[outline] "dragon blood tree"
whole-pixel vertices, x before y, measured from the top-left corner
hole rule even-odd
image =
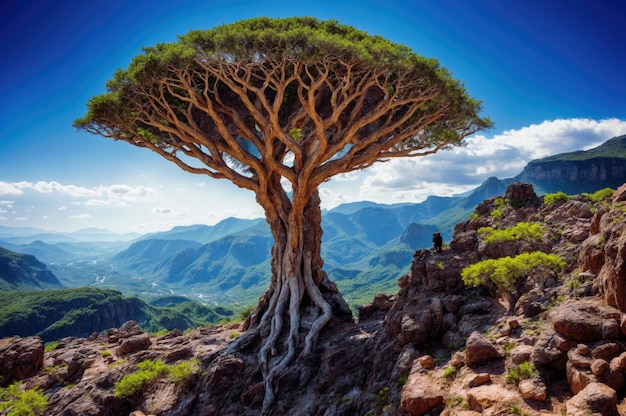
[[[256,18],[180,36],[177,42],[145,48],[125,70],[118,70],[107,84],[106,93],[89,99],[87,114],[73,123],[78,129],[152,150],[189,172],[227,180],[254,193],[263,210],[275,241],[272,251],[272,273],[270,286],[253,314],[248,330],[260,339],[259,360],[265,383],[264,409],[271,405],[280,376],[298,356],[307,356],[313,350],[320,331],[334,314],[323,294],[334,287],[325,274],[321,254],[321,213],[318,186],[338,174],[358,170],[392,158],[425,156],[462,143],[464,137],[491,126],[491,120],[480,116],[481,105],[435,60],[423,58],[406,47],[341,24],[307,17],[278,19]]]

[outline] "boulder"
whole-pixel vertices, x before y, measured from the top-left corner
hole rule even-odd
[[[582,300],[561,304],[554,308],[550,313],[550,318],[553,324],[554,330],[566,337],[579,341],[589,341],[610,340],[619,338],[619,322],[621,315],[617,309],[608,306],[597,300]]]
[[[420,416],[433,409],[444,405],[444,385],[433,381],[433,377],[420,373],[412,373],[408,378],[400,393],[400,404],[403,410],[414,416]]]
[[[590,383],[566,403],[567,416],[585,416],[596,413],[605,416],[619,416],[617,408],[617,394],[613,389],[601,383]]]
[[[8,385],[14,380],[23,380],[35,374],[43,368],[44,358],[44,344],[42,339],[38,337],[12,337],[0,339],[0,385]]]
[[[485,337],[476,331],[471,333],[466,342],[465,361],[466,365],[470,366],[476,364],[478,364],[493,360],[501,357],[501,356],[496,347]]]
[[[529,345],[519,345],[515,347],[510,351],[510,355],[511,361],[515,364],[519,364],[524,362],[529,361],[533,350],[533,347]]]
[[[525,400],[546,401],[547,397],[547,388],[544,383],[531,379],[527,379],[520,381],[518,387],[523,399]]]
[[[130,337],[123,339],[117,351],[119,355],[129,354],[135,352],[147,349],[151,346],[151,340],[149,334],[143,332],[142,334],[130,336]]]
[[[502,406],[509,408],[514,404],[521,403],[521,396],[518,392],[512,391],[500,385],[494,384],[488,384],[469,389],[467,393],[467,398],[469,406],[472,410],[479,411],[483,411],[488,408],[494,406]]]

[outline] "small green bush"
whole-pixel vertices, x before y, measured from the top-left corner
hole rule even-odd
[[[592,202],[598,202],[612,197],[615,191],[615,190],[612,189],[607,187],[599,190],[592,194],[584,193],[582,194]]]
[[[59,343],[58,341],[51,341],[53,342],[46,343],[44,347],[44,353],[47,353],[53,351],[58,347]]]
[[[48,397],[42,393],[39,389],[29,389],[21,392],[19,381],[14,383],[5,388],[0,388],[0,412],[7,411],[6,416],[31,416],[43,414],[48,405]]]
[[[527,361],[521,363],[517,366],[510,368],[505,379],[506,382],[510,384],[517,384],[521,380],[528,379],[533,377],[538,374],[538,372],[535,367],[533,363]]]
[[[519,222],[515,226],[505,229],[495,229],[491,227],[482,227],[478,229],[478,233],[484,237],[487,243],[497,243],[507,241],[517,241],[521,240],[528,241],[540,241],[543,237],[542,233],[543,231],[542,227],[537,223]]]
[[[457,368],[454,366],[450,366],[445,369],[443,374],[444,378],[450,379],[455,377],[456,376]]]
[[[169,366],[160,360],[151,361],[149,360],[141,362],[137,364],[138,372],[125,375],[120,381],[115,383],[114,388],[114,394],[118,397],[129,397],[143,390],[146,385],[159,379],[170,376],[176,383],[190,376],[199,365],[199,361],[193,357],[193,359]]]
[[[538,370],[537,370],[532,362],[527,361],[519,364],[519,371],[521,379],[528,379],[533,377],[538,374]]]
[[[530,253],[523,253],[514,257],[505,257],[497,259],[489,259],[470,265],[462,270],[461,275],[464,284],[468,286],[475,287],[483,285],[494,288],[498,291],[503,292],[516,282],[518,278],[529,275],[535,268],[545,268],[559,270],[566,265],[565,261],[557,255],[537,251]]]
[[[572,198],[571,197],[563,192],[559,191],[559,192],[544,195],[544,204],[548,205],[556,202],[563,201],[567,201]]]
[[[169,376],[173,378],[174,382],[176,383],[187,378],[191,376],[194,372],[200,365],[200,361],[196,358],[192,358],[192,359],[185,361],[169,366]]]
[[[516,384],[520,381],[519,371],[517,367],[513,367],[509,369],[507,374],[505,378],[505,381],[510,384]]]

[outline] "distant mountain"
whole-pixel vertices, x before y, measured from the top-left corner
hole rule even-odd
[[[233,309],[211,308],[189,300],[176,302],[171,301],[162,307],[150,305],[137,298],[123,296],[119,291],[90,288],[75,289],[23,292],[0,292],[0,302],[3,306],[0,310],[0,338],[17,335],[22,337],[36,335],[47,341],[56,340],[67,336],[86,337],[93,333],[120,326],[130,320],[137,320],[146,331],[170,330],[176,328],[183,330],[192,327],[214,323],[234,317]]]
[[[597,147],[586,151],[578,151],[551,156],[529,162],[521,174],[517,176],[514,180],[531,183],[537,188],[548,193],[561,191],[571,195],[579,194],[584,192],[591,193],[607,187],[614,189],[626,182],[626,134],[609,140]]]
[[[20,253],[29,254],[36,257],[39,260],[45,263],[52,263],[65,262],[70,260],[76,258],[76,255],[69,251],[66,251],[57,244],[46,243],[40,240],[39,240],[26,244],[13,244],[4,242],[0,242],[0,245],[7,249]]]
[[[117,234],[103,229],[92,228],[84,229],[72,232],[57,232],[44,230],[28,227],[12,227],[0,226],[0,241],[13,244],[28,244],[37,241],[44,241],[49,244],[65,242],[91,242],[100,241],[104,242],[125,241],[129,241],[138,238],[140,235],[136,233]]]
[[[134,268],[143,268],[152,269],[160,263],[170,258],[179,251],[191,248],[196,249],[202,245],[198,241],[179,239],[174,240],[154,239],[146,239],[134,243],[127,249],[117,254],[112,258],[112,262],[118,266],[123,265],[130,266]]]
[[[140,240],[150,239],[159,238],[157,239],[170,240],[175,239],[180,240],[184,239],[196,241],[205,244],[216,240],[227,235],[233,234],[261,223],[265,223],[265,219],[260,218],[249,220],[230,217],[213,226],[204,225],[200,224],[188,226],[178,226],[171,229],[170,231],[147,234],[141,237]]]
[[[0,247],[0,290],[4,291],[11,290],[57,289],[63,287],[55,275],[50,271],[46,265],[38,260],[32,255],[17,253]]]

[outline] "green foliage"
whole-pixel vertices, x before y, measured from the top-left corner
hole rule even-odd
[[[510,368],[505,378],[505,381],[510,384],[517,384],[521,380],[528,379],[533,377],[538,374],[538,370],[537,370],[532,362],[525,362],[521,363],[517,366]]]
[[[44,351],[44,353],[47,353],[53,351],[58,347],[59,343],[58,341],[53,341],[45,344]]]
[[[200,362],[197,358],[194,358],[169,366],[169,376],[173,378],[174,382],[177,383],[190,377],[200,366]]]
[[[289,135],[292,139],[296,141],[300,140],[304,137],[302,133],[302,129],[298,129],[294,128],[289,131]]]
[[[116,327],[131,319],[137,320],[142,328],[148,332],[167,331],[174,328],[185,329],[218,322],[223,319],[231,317],[235,314],[231,309],[222,307],[213,308],[191,301],[181,303],[171,307],[159,307],[151,306],[136,298],[124,296],[120,291],[87,287],[83,288],[39,291],[0,292],[0,302],[3,306],[0,310],[0,337],[11,335],[28,336],[36,335],[47,341],[46,352],[54,349],[55,345],[52,341],[67,336],[80,336],[84,337],[107,328]],[[116,317],[111,310],[124,311]],[[103,315],[117,320],[102,320]],[[99,322],[101,327],[92,326],[92,322]]]
[[[449,366],[444,370],[443,377],[447,379],[450,379],[456,377],[457,369],[455,366]]]
[[[555,270],[559,270],[567,264],[562,258],[554,254],[548,254],[537,251],[530,253],[523,253],[514,257],[505,257],[497,259],[488,259],[474,264],[467,267],[462,270],[461,275],[464,283],[468,286],[475,287],[481,285],[486,285],[490,287],[494,287],[499,292],[503,292],[516,282],[518,278],[529,275],[536,269],[541,268]]]
[[[520,375],[521,379],[528,379],[533,377],[538,374],[538,370],[537,370],[532,362],[527,361],[519,364]]]
[[[253,306],[249,306],[242,310],[241,315],[240,315],[242,320],[246,320],[248,318],[252,311],[254,307]]]
[[[518,367],[513,367],[509,369],[507,374],[505,378],[505,381],[510,384],[516,384],[519,382],[520,378],[519,371]]]
[[[487,243],[498,243],[506,241],[517,241],[521,240],[528,241],[539,241],[543,238],[542,233],[542,228],[539,224],[535,223],[519,222],[513,227],[505,229],[495,229],[491,227],[482,227],[478,229],[478,233],[484,237]]]
[[[5,388],[0,388],[0,412],[7,411],[6,416],[28,416],[41,415],[46,409],[48,405],[48,397],[42,393],[39,389],[29,389],[22,391],[19,382],[15,382]]]
[[[446,407],[448,408],[452,408],[456,407],[460,405],[464,402],[464,400],[461,396],[455,395],[450,395],[446,400]]]
[[[496,208],[490,212],[490,216],[493,218],[500,218],[503,216],[503,212],[502,209],[498,208]]]
[[[341,88],[346,91],[344,81],[349,63],[349,73],[375,77],[381,93],[376,99],[381,103],[407,101],[408,105],[390,109],[394,113],[410,112],[413,116],[404,119],[405,124],[423,124],[422,117],[439,113],[441,120],[435,119],[422,128],[419,135],[408,134],[402,143],[409,147],[435,143],[459,144],[468,132],[490,128],[492,121],[479,116],[482,103],[468,96],[461,83],[453,78],[448,70],[440,66],[437,60],[420,56],[407,47],[332,20],[323,21],[310,17],[276,18],[260,17],[223,25],[207,30],[195,30],[179,37],[176,43],[162,43],[143,49],[143,53],[133,58],[127,69],[117,71],[106,85],[108,93],[89,99],[87,115],[74,121],[74,127],[93,133],[133,142],[137,140],[164,149],[177,148],[178,144],[167,127],[186,117],[190,95],[212,99],[216,93],[211,88],[228,90],[228,84],[217,81],[223,76],[232,77],[235,72],[223,71],[223,65],[236,63],[256,74],[242,82],[251,84],[248,90],[263,96],[284,121],[289,112],[298,111],[302,108],[301,100],[295,98],[293,85],[273,85],[287,82],[295,74],[305,79],[315,79],[320,67],[313,65],[322,62],[324,75],[328,75],[326,89]],[[250,124],[264,120],[250,120],[249,115],[258,116],[236,100],[228,100],[222,90],[219,102],[237,112],[237,130],[242,138],[241,121]],[[159,82],[168,82],[170,72],[190,75],[191,86],[170,83],[158,106],[146,95],[158,94]],[[283,126],[295,141],[307,137],[303,123],[312,130],[310,120],[303,120],[297,127]],[[248,161],[221,144],[219,152],[243,164]],[[264,85],[264,76],[275,72],[274,79]],[[435,92],[422,99],[426,87]],[[152,113],[149,121],[138,118]],[[278,106],[271,102],[276,98],[282,100]],[[410,88],[418,81],[422,88]],[[208,83],[211,87],[208,95],[205,88]],[[312,65],[305,69],[299,64]],[[162,105],[169,108],[163,112]]]
[[[171,377],[176,382],[183,380],[192,375],[199,366],[199,362],[196,358],[173,365],[166,365],[162,360],[149,361],[151,360],[143,361],[137,364],[138,372],[125,375],[120,381],[115,383],[114,388],[114,394],[118,397],[128,397],[134,395],[143,390],[146,385],[162,378]]]
[[[598,202],[603,201],[612,197],[615,191],[616,190],[614,190],[610,188],[604,188],[599,190],[592,194],[585,193],[581,194],[588,199],[593,202]]]
[[[548,205],[559,201],[567,201],[572,198],[571,197],[563,192],[560,191],[556,193],[546,194],[544,197],[544,204]]]

